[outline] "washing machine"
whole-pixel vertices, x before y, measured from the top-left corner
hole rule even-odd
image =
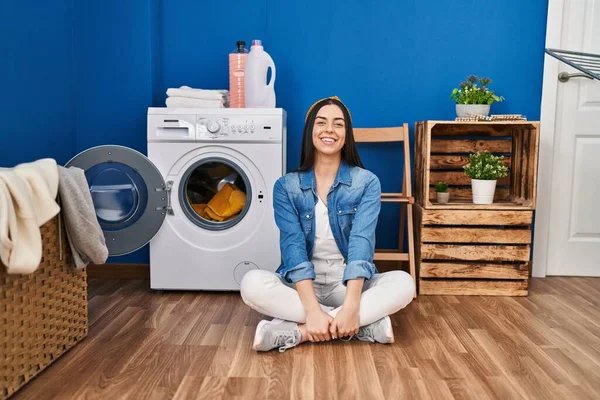
[[[274,219],[272,194],[275,181],[285,173],[286,113],[283,109],[259,109],[149,108],[147,115],[148,156],[123,146],[98,146],[82,152],[67,163],[85,170],[99,223],[103,229],[110,255],[128,254],[150,242],[150,287],[157,290],[190,290],[237,291],[245,273],[253,269],[276,270],[280,263],[279,232]]]

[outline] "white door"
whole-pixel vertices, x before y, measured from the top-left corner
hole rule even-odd
[[[543,197],[536,216],[536,231],[540,227],[539,237],[534,244],[534,275],[539,276],[544,265],[535,265],[545,260],[546,275],[578,276],[600,276],[600,81],[583,77],[571,77],[567,82],[560,82],[557,78],[559,72],[581,73],[567,64],[546,55],[542,112],[542,133],[540,151],[540,183],[538,198]],[[548,26],[547,47],[589,53],[600,54],[600,0],[564,0],[550,3]],[[558,3],[562,4],[562,13],[559,13]],[[560,20],[550,21],[553,17]]]

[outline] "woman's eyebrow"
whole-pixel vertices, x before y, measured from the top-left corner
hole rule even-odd
[[[338,120],[344,121],[346,120],[342,117],[337,117],[333,119],[335,120],[333,121]],[[317,116],[316,119],[322,119],[327,120],[327,118],[322,116]]]

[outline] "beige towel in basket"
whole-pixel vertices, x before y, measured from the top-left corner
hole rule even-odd
[[[46,223],[58,213],[60,208],[55,201],[58,187],[58,172],[55,160],[51,159],[41,159],[34,162],[21,164],[13,168],[0,168],[0,258],[6,267],[9,274],[28,274],[34,272],[40,264],[42,255],[42,245],[40,227]]]

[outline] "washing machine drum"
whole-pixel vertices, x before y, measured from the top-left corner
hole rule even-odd
[[[69,161],[65,166],[84,169],[98,221],[104,233],[110,256],[124,255],[139,249],[149,242],[159,230],[168,211],[169,195],[164,179],[152,162],[142,154],[129,148],[120,146],[99,146],[84,151]]]
[[[190,166],[182,175],[183,190],[179,190],[179,202],[186,217],[193,223],[206,230],[223,230],[231,228],[242,220],[250,208],[252,197],[252,190],[249,178],[239,166],[229,160],[219,157],[210,156],[202,159]]]

